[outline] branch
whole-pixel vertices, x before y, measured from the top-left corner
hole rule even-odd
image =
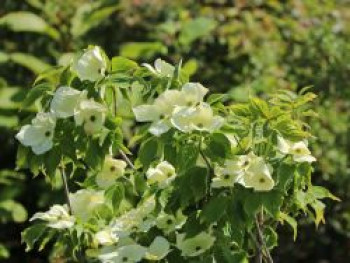
[[[73,215],[72,214],[72,210],[70,201],[69,196],[69,189],[67,181],[67,179],[64,167],[63,166],[62,164],[60,168],[62,180],[64,186],[64,190],[66,198],[68,209],[69,214]]]
[[[119,152],[122,157],[130,167],[134,170],[136,170],[135,167],[131,161],[128,157],[124,152],[124,151],[120,149]]]
[[[265,256],[268,263],[273,263],[273,260],[270,253],[269,249],[268,249],[264,240],[263,235],[261,228],[261,227],[263,223],[263,217],[262,210],[258,215],[256,219],[257,236],[258,242],[258,249],[257,262],[261,263],[262,261],[263,251],[265,252]]]

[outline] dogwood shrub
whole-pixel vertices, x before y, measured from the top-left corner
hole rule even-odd
[[[181,68],[181,62],[174,66],[159,58],[152,64],[139,64],[123,57],[108,58],[101,48],[93,46],[76,56],[70,66],[53,68],[39,75],[23,103],[23,107],[36,106],[39,112],[30,120],[26,120],[16,137],[21,143],[18,150],[17,163],[19,168],[29,168],[35,175],[42,173],[53,182],[61,175],[67,200],[66,204],[55,204],[46,212],[37,212],[31,219],[33,225],[24,231],[22,237],[29,251],[37,246],[41,251],[50,241],[69,261],[78,262],[247,262],[255,256],[259,261],[273,262],[270,252],[278,243],[277,226],[285,223],[291,226],[295,240],[297,233],[297,217],[302,214],[311,217],[317,226],[322,221],[325,205],[321,200],[325,198],[338,199],[324,188],[312,185],[311,176],[315,159],[308,147],[308,141],[312,136],[306,120],[315,115],[309,104],[316,96],[305,89],[298,94],[283,89],[262,99],[251,97],[247,103],[234,103],[227,94],[209,94],[209,89],[198,83],[190,82],[186,71]]]

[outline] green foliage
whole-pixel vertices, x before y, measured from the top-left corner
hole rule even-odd
[[[27,108],[18,113],[19,103],[31,85],[34,74],[22,68],[39,73],[50,64],[63,63],[63,57],[92,43],[99,43],[110,54],[119,54],[123,48],[136,43],[135,51],[129,48],[128,53],[141,61],[153,59],[155,55],[162,54],[174,62],[181,58],[190,58],[192,79],[203,81],[213,92],[230,93],[226,96],[239,101],[247,101],[250,95],[258,95],[265,99],[267,93],[272,93],[271,104],[275,104],[276,89],[298,90],[302,87],[312,85],[319,98],[314,109],[320,118],[308,120],[306,127],[295,123],[291,125],[290,118],[275,120],[274,125],[278,131],[292,140],[298,140],[310,135],[310,125],[316,139],[311,139],[313,152],[318,159],[314,181],[329,188],[342,199],[341,203],[327,205],[329,222],[325,229],[317,233],[321,236],[332,233],[332,239],[339,240],[348,236],[350,223],[348,206],[349,180],[348,157],[349,95],[347,83],[349,35],[347,18],[348,6],[336,1],[306,1],[301,3],[293,1],[279,2],[274,1],[238,3],[228,7],[224,4],[201,3],[197,1],[185,3],[156,1],[156,4],[112,1],[65,1],[49,0],[45,1],[29,0],[20,2],[4,0],[4,14],[1,19],[1,32],[3,39],[0,48],[1,76],[9,82],[0,88],[0,125],[14,129],[18,124],[18,120],[28,116]],[[281,168],[277,168],[277,188],[292,192],[293,182],[291,178],[296,167],[283,163]],[[165,142],[164,147],[167,151],[164,158],[174,164],[186,167],[188,159],[174,153],[184,150]],[[280,106],[289,106],[285,110],[291,111],[292,103],[298,106],[310,96],[303,97],[278,94]],[[248,132],[247,119],[235,116],[234,127],[227,128]],[[302,108],[290,115],[293,119],[299,115],[315,117],[315,112]],[[239,154],[251,145],[250,139],[242,140],[234,152]],[[75,153],[71,144],[65,143],[64,153],[74,159]],[[120,107],[130,119],[131,105],[124,100]],[[325,238],[313,237],[314,243],[308,254],[316,255],[311,250],[325,244],[316,242]],[[123,129],[126,141],[133,135],[128,123]],[[41,75],[38,80],[57,77],[55,70],[49,70],[47,76]],[[117,61],[118,67],[127,69],[134,67],[129,62]],[[199,147],[189,147],[185,151],[194,158]],[[19,13],[25,13],[18,22],[10,24],[11,17],[15,17]],[[264,123],[259,123],[255,132],[261,131]],[[270,115],[280,114],[270,108]],[[0,156],[13,155],[11,150]],[[335,245],[333,249],[339,251],[342,246]],[[261,142],[261,152],[266,142]],[[28,18],[30,23],[20,22]],[[16,33],[16,28],[25,30]],[[34,157],[31,163],[38,164]],[[243,107],[240,111],[246,111],[248,107]],[[255,114],[261,116],[258,108]],[[328,245],[324,250],[331,251]],[[33,61],[29,56],[38,58]],[[28,111],[34,111],[33,105]],[[57,79],[54,85],[60,84]]]

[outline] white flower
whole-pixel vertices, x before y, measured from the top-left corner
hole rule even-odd
[[[75,60],[72,66],[73,71],[75,71],[78,76],[81,80],[85,80],[94,81],[98,80],[105,75],[105,71],[107,70],[107,62],[102,51],[99,47],[95,46],[95,47],[90,48],[83,53],[79,58]]]
[[[155,208],[155,201],[154,196],[151,196],[136,208],[129,211],[124,214],[113,221],[110,225],[113,232],[119,237],[124,237],[130,235],[131,232],[147,232],[151,227],[155,225],[155,219],[151,213],[152,213]]]
[[[157,236],[153,241],[149,247],[145,257],[146,259],[151,260],[158,261],[164,258],[170,251],[170,246],[168,240],[163,237],[159,236]]]
[[[32,124],[28,125],[24,125],[16,136],[16,137],[22,144],[26,146],[30,146],[35,154],[39,155],[44,153],[48,151],[52,148],[53,144],[53,138],[56,122],[55,116],[51,113],[38,113],[34,119],[32,120]]]
[[[151,126],[150,126],[149,130],[153,135],[158,136],[166,132],[171,128],[171,124],[169,119],[175,107],[176,106],[184,102],[183,95],[180,91],[176,90],[168,90],[163,93],[155,100],[153,104],[145,105],[141,105],[133,108],[134,113],[137,121],[142,122],[152,122]]]
[[[37,219],[41,220],[46,221],[48,226],[52,228],[59,229],[72,228],[75,222],[75,218],[70,215],[69,216],[68,210],[66,206],[57,205],[53,205],[47,212],[39,212],[34,214],[30,221],[37,220]]]
[[[175,67],[170,64],[159,58],[157,59],[156,59],[154,63],[154,67],[153,68],[150,64],[144,63],[143,66],[144,66],[154,74],[159,76],[162,77],[172,77],[174,73]]]
[[[118,242],[119,240],[119,239],[113,232],[110,228],[106,228],[96,233],[94,236],[95,241],[99,244],[105,246],[112,245]]]
[[[78,105],[80,100],[86,96],[86,92],[82,92],[67,86],[63,86],[59,88],[58,88],[55,93],[50,105],[51,111],[59,118],[65,118],[70,117],[74,115],[76,106]]]
[[[247,154],[248,155],[243,155],[237,156],[232,160],[226,160],[223,171],[223,173],[232,173],[239,174],[246,171],[254,160],[255,160],[260,157],[256,156],[252,151]]]
[[[180,104],[177,106],[186,106],[188,107],[195,106],[199,103],[203,101],[204,96],[208,93],[209,90],[199,83],[192,83],[191,82],[184,84],[182,87],[181,93],[183,94],[184,101]]]
[[[107,156],[104,163],[102,170],[97,174],[96,178],[96,182],[99,187],[103,188],[107,188],[113,185],[117,179],[123,176],[125,172],[125,169],[127,165],[125,161],[112,158],[111,156]]]
[[[166,161],[162,161],[162,162],[158,164],[155,168],[149,168],[146,173],[148,184],[153,184],[157,183],[160,188],[164,188],[169,185],[175,179],[176,175],[175,169],[170,163]]]
[[[212,179],[211,186],[213,188],[229,187],[233,187],[233,186],[237,179],[237,174],[231,173],[232,174],[225,173],[227,174],[222,174],[218,176],[216,176]]]
[[[127,245],[120,247],[112,247],[107,250],[101,252],[99,256],[98,257],[101,262],[106,263],[133,263],[140,262],[146,253],[148,249],[144,247],[137,244],[133,244],[131,245]]]
[[[275,184],[274,181],[271,176],[273,170],[271,166],[265,163],[264,159],[261,157],[256,157],[252,162],[247,169],[246,172],[243,177],[244,185],[247,187],[251,187],[256,191],[269,191],[273,188]]]
[[[153,104],[141,105],[133,108],[134,113],[137,121],[142,122],[152,122],[149,130],[153,135],[158,136],[166,132],[170,129],[172,125],[170,120],[173,115],[175,108],[181,106],[185,108],[195,106],[201,102],[208,91],[208,89],[204,87],[199,83],[187,83],[183,86],[181,91],[175,90],[167,90],[163,93],[155,100]]]
[[[279,136],[277,137],[278,141],[278,148],[281,153],[286,154],[290,154],[295,162],[306,162],[310,163],[316,161],[316,158],[312,156],[310,151],[308,148],[307,141],[292,142],[283,138],[283,137]]]
[[[218,129],[222,126],[223,122],[223,118],[219,116],[215,116],[209,104],[205,103],[201,103],[195,107],[178,107],[175,111],[171,119],[171,123],[172,123],[174,127],[183,132],[190,132],[195,130],[212,132]]]
[[[92,216],[95,209],[101,205],[105,203],[104,192],[102,191],[97,191],[89,189],[81,189],[83,190],[78,190],[77,192],[69,194],[73,215],[80,219],[84,222],[88,221]]]
[[[106,108],[101,104],[91,99],[89,100],[85,100],[81,101],[75,111],[75,113],[74,117],[76,125],[81,126],[79,125],[84,125],[84,129],[85,131],[88,135],[92,135],[102,130],[105,121],[106,113]]]
[[[177,242],[177,247],[181,250],[182,254],[182,256],[188,257],[192,257],[200,255],[213,246],[215,239],[213,236],[205,232],[201,232],[201,233],[191,238],[189,238],[185,239],[185,234],[178,234],[177,237],[176,244]]]
[[[181,228],[185,223],[187,219],[182,213],[181,210],[177,210],[179,211],[175,214],[177,215],[168,214],[162,211],[158,216],[156,220],[156,224],[158,228],[162,230],[163,232],[167,234],[176,230],[181,229]]]

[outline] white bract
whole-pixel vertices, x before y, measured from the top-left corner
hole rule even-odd
[[[181,228],[185,223],[187,219],[182,213],[179,209],[176,214],[177,215],[168,214],[163,211],[159,214],[156,220],[156,226],[160,229],[165,233],[167,234],[176,230],[181,229]]]
[[[312,156],[310,151],[308,148],[307,141],[292,142],[283,138],[284,137],[278,136],[278,150],[283,154],[288,155],[286,154],[292,155],[293,160],[296,162],[306,162],[310,163],[316,161],[316,157]]]
[[[246,172],[243,177],[244,185],[247,187],[251,187],[256,191],[269,191],[273,188],[275,184],[273,179],[271,175],[273,171],[272,167],[266,163],[262,157],[256,157],[251,163],[247,169]]]
[[[175,90],[167,90],[163,93],[155,100],[153,104],[147,104],[138,106],[133,108],[134,113],[137,121],[142,122],[152,122],[149,130],[153,135],[158,136],[168,131],[172,126],[170,119],[173,115],[175,108],[180,106],[187,107],[196,105],[201,102],[208,91],[205,87],[198,83],[188,83],[183,86],[181,91]]]
[[[56,119],[53,113],[47,113],[39,112],[36,116],[32,121],[32,123],[28,125],[24,125],[16,136],[16,137],[23,145],[31,147],[34,153],[38,155],[42,154],[50,150],[53,146],[53,140],[54,132],[56,124]]]
[[[30,221],[37,220],[41,220],[46,222],[48,227],[58,229],[64,229],[73,227],[75,223],[75,218],[69,214],[68,210],[66,206],[58,205],[54,205],[46,212],[39,212],[34,214],[30,220]]]
[[[159,76],[162,77],[172,77],[174,73],[175,67],[172,65],[159,58],[157,59],[156,59],[154,63],[154,67],[151,65],[147,63],[144,63],[143,66],[144,66],[154,74]]]
[[[74,193],[69,194],[69,197],[72,209],[73,215],[78,218],[82,221],[85,222],[89,220],[93,215],[94,210],[101,205],[105,203],[104,191],[97,191],[90,189],[81,189]]]
[[[149,247],[147,252],[145,258],[149,260],[158,261],[164,258],[170,251],[170,246],[168,240],[161,236],[157,236],[153,241]]]
[[[164,161],[160,163],[154,168],[149,168],[146,173],[148,183],[151,185],[154,184],[158,184],[159,188],[164,188],[169,185],[174,180],[176,176],[176,172],[174,167],[168,162]]]
[[[106,228],[96,233],[94,236],[95,241],[99,244],[105,246],[112,245],[118,242],[119,241],[119,237],[115,235],[111,229],[112,228]]]
[[[171,128],[171,124],[169,120],[173,111],[175,106],[183,102],[183,98],[181,92],[177,90],[168,90],[163,93],[155,100],[153,104],[143,105],[138,106],[132,109],[135,115],[137,121],[142,122],[152,122],[151,126],[150,126],[149,130],[153,135],[158,136],[166,132]]]
[[[91,99],[87,100],[84,100],[80,102],[75,111],[75,115],[74,116],[75,122],[77,126],[83,125],[84,129],[84,130],[88,135],[92,135],[102,130],[105,121],[106,113],[106,108],[101,104]]]
[[[222,174],[215,176],[212,180],[211,187],[214,188],[229,187],[233,187],[233,186],[237,179],[237,174],[231,173],[232,174],[225,173],[227,174]]]
[[[114,249],[109,249],[105,251],[104,251],[98,256],[99,260],[103,263],[133,263],[140,262],[146,253],[148,249],[144,247],[137,244],[132,244],[130,245],[126,245],[121,247],[117,247]]]
[[[113,185],[117,179],[123,176],[125,172],[125,169],[127,165],[125,161],[112,158],[111,156],[106,156],[104,164],[102,169],[96,176],[96,182],[99,187],[103,188],[107,188]]]
[[[208,233],[204,232],[202,232],[197,235],[191,238],[185,238],[185,234],[178,234],[176,238],[176,242],[178,249],[180,249],[182,253],[182,256],[189,257],[194,257],[199,255],[203,253],[212,247],[215,241],[215,237],[214,237]]]
[[[107,69],[107,62],[102,51],[99,47],[95,46],[86,50],[80,57],[75,60],[72,66],[73,71],[75,71],[79,78],[82,80],[96,81],[100,79],[104,76]]]
[[[86,96],[86,92],[82,92],[67,86],[62,86],[57,89],[55,93],[51,102],[50,107],[51,111],[59,118],[65,118],[73,116],[75,112],[75,110],[81,99],[85,98]]]
[[[151,227],[155,225],[155,219],[151,213],[152,213],[155,208],[155,201],[154,196],[151,196],[136,208],[132,209],[121,216],[117,218],[112,222],[111,222],[110,226],[113,232],[119,237],[124,237],[129,235],[133,232],[147,232]]]
[[[171,119],[173,126],[179,130],[186,133],[191,132],[195,130],[212,132],[219,129],[223,125],[224,119],[219,116],[215,116],[209,104],[205,103],[201,103],[194,107],[178,107],[175,111]]]

